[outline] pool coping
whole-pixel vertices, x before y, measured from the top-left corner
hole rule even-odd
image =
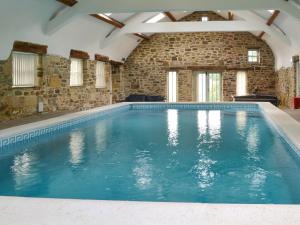
[[[300,205],[264,205],[232,204],[179,203],[153,202],[115,201],[58,199],[10,197],[0,197],[0,225],[28,225],[53,225],[57,224],[88,225],[98,224],[113,225],[131,225],[135,224],[142,225],[186,225],[198,224],[203,221],[208,225],[251,225],[255,224],[258,225],[273,225],[300,224]],[[269,121],[287,140],[299,154],[300,144],[300,138],[297,137],[300,130],[300,123],[284,112],[269,103],[261,102],[248,103],[250,102],[237,103],[227,102],[219,104],[256,104],[264,113]],[[154,103],[142,103],[120,103],[65,115],[41,121],[1,130],[0,131],[0,139],[4,137],[25,131],[29,129],[37,129],[45,126],[54,125],[58,123],[117,108],[134,104],[152,104]],[[176,104],[200,104],[198,103],[173,103]],[[164,103],[155,103],[156,104],[166,104]]]

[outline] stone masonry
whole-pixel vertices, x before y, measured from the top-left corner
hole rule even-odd
[[[290,67],[288,68],[282,68],[276,72],[277,76],[276,77],[276,94],[280,100],[280,103],[281,107],[286,108],[291,108],[292,106],[292,101],[293,99],[296,95],[296,72],[294,67]]]
[[[84,60],[83,69],[83,86],[77,87],[70,87],[70,60],[62,57],[50,55],[43,55],[45,56],[40,56],[38,72],[38,84],[36,87],[26,88],[12,88],[12,62],[11,57],[5,62],[0,62],[0,119],[3,120],[14,119],[30,115],[37,113],[37,106],[39,101],[44,102],[44,111],[48,112],[63,111],[77,111],[110,104],[110,64],[106,62],[106,88],[101,89],[95,88],[95,69],[96,61],[90,60]]]
[[[224,33],[210,32],[202,32],[200,33],[174,33],[154,34],[149,41],[144,41],[133,51],[124,64],[125,96],[135,93],[153,95],[159,95],[166,96],[167,90],[166,82],[168,72],[175,69],[178,73],[178,97],[179,101],[193,101],[193,90],[192,92],[193,81],[192,77],[194,72],[199,71],[205,72],[211,70],[222,73],[223,87],[223,101],[231,101],[236,92],[236,77],[237,71],[246,71],[248,79],[248,93],[252,93],[256,90],[263,94],[275,94],[275,82],[274,57],[271,49],[265,42],[251,34],[246,32],[228,32]],[[202,16],[208,16],[210,20],[226,20],[213,12],[195,12],[181,21],[199,21]],[[247,51],[251,48],[257,48],[260,52],[260,63],[248,63],[247,58]]]

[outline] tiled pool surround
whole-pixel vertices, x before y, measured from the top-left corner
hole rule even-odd
[[[87,224],[86,221],[91,221],[90,217],[94,218],[92,224],[102,221],[107,221],[107,224],[117,224],[116,215],[127,218],[123,224],[133,224],[135,216],[140,219],[139,224],[186,224],[189,221],[195,221],[194,224],[198,224],[200,218],[204,219],[208,219],[206,224],[238,224],[242,221],[246,224],[300,224],[300,216],[294,212],[300,211],[300,206],[296,205],[275,206],[271,205],[258,205],[254,206],[246,205],[211,204],[159,203],[101,201],[49,199],[8,197],[0,197],[0,224],[55,224],[62,219],[62,211],[69,215],[62,224],[67,224],[71,221],[76,224]],[[38,122],[11,128],[0,131],[0,145],[2,149],[11,144],[17,144],[27,140],[66,128],[82,122],[108,115],[112,113],[132,108],[136,110],[162,108],[191,109],[210,109],[214,110],[221,109],[244,109],[256,111],[261,111],[270,124],[274,127],[299,156],[300,142],[299,136],[300,126],[298,122],[282,111],[268,103],[229,103],[209,104],[177,103],[173,104],[163,103],[121,103],[114,105],[108,106],[62,116]],[[165,210],[169,216],[173,214],[175,220],[165,220],[163,214],[154,208]],[[131,219],[123,213],[138,213],[145,216],[144,217],[132,214]],[[91,211],[99,213],[91,215],[89,206],[96,207]],[[238,216],[229,213],[234,206],[234,212],[238,212]],[[182,214],[182,218],[181,223],[177,223],[179,221],[178,213]],[[48,210],[51,210],[51,214],[44,217],[40,215],[46,215]],[[138,208],[147,208],[146,212],[142,212]],[[20,217],[27,217],[26,221]],[[79,208],[83,210],[78,214]],[[225,215],[226,211],[230,215]],[[248,218],[251,214],[253,218]],[[46,222],[45,218],[50,218]],[[110,217],[110,221],[106,220]],[[41,207],[37,206],[45,205]]]

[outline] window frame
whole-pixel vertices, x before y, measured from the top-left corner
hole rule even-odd
[[[96,80],[95,87],[98,89],[102,89],[106,88],[107,84],[106,83],[105,70],[105,66],[106,66],[105,62],[97,61],[96,63],[96,67],[95,72]],[[99,71],[98,70],[99,67],[98,66],[100,63],[103,67],[103,73],[100,73],[98,74]],[[103,75],[102,81],[104,81],[101,86],[101,75]],[[97,82],[98,80],[99,78],[99,82]]]
[[[39,55],[34,53],[27,52],[13,51],[12,54],[12,88],[29,88],[38,86],[38,82],[37,77],[38,71]],[[34,78],[33,79],[33,83],[26,85],[24,84],[20,85],[16,85],[14,79],[15,81],[15,69],[16,69],[14,65],[15,64],[14,59],[15,61],[15,55],[29,55],[33,56],[35,61],[34,62],[34,70],[33,74]]]
[[[256,48],[249,48],[247,51],[247,62],[252,64],[259,63],[260,63],[260,49]],[[250,55],[249,53],[251,52],[256,52],[256,56],[254,55]],[[255,56],[257,60],[255,61],[250,60],[250,58],[253,59],[255,58]]]
[[[75,58],[70,58],[70,79],[69,86],[72,87],[78,87],[83,86],[83,63],[84,63],[83,59]],[[72,68],[72,61],[82,62],[81,63],[81,71],[77,71],[78,74],[77,75],[80,73],[81,77],[80,76],[81,81],[80,85],[79,83],[74,84],[76,83],[73,84],[71,81],[73,73]]]

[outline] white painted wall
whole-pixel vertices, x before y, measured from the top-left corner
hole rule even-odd
[[[93,59],[95,53],[106,55],[115,60],[120,60],[124,57],[128,56],[132,50],[136,47],[138,38],[132,35],[129,35],[124,38],[121,43],[115,43],[108,48],[100,49],[100,41],[112,30],[112,26],[87,15],[83,15],[76,18],[62,29],[50,36],[44,34],[44,29],[49,19],[62,5],[54,0],[28,0],[24,1],[16,0],[1,0],[0,5],[0,59],[2,60],[8,58],[15,40],[25,41],[48,45],[48,53],[62,56],[69,57],[70,53],[70,49],[76,49],[88,52]]]
[[[0,0],[0,60],[6,59],[9,55],[11,51],[14,40],[26,41],[36,43],[45,44],[49,46],[48,50],[49,54],[53,54],[62,56],[69,57],[70,49],[75,49],[87,51],[93,59],[95,53],[106,55],[112,59],[120,61],[122,58],[126,58],[138,44],[138,38],[132,35],[126,35],[121,39],[105,47],[101,46],[106,35],[112,30],[112,26],[87,15],[78,15],[61,29],[50,36],[45,34],[46,25],[52,15],[63,6],[55,0],[28,0],[24,1],[16,0]],[[291,46],[287,47],[275,38],[265,35],[264,38],[272,49],[276,58],[277,69],[283,66],[290,66],[292,56],[300,53],[300,21],[294,17],[290,16],[282,12],[276,20],[276,25],[280,27],[287,35],[291,42]]]

